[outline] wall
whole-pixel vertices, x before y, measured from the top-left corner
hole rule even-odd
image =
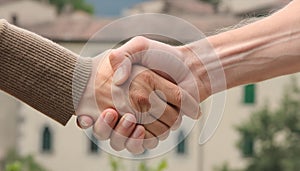
[[[0,18],[6,19],[7,20],[12,23],[12,15],[16,15],[18,19],[18,24],[22,26],[25,25],[31,25],[50,22],[54,21],[56,18],[56,10],[53,6],[49,5],[49,4],[31,0],[24,0],[20,1],[17,1],[4,3],[3,5],[0,5]]]

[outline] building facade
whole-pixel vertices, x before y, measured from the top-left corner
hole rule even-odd
[[[23,155],[32,154],[43,165],[51,171],[63,171],[67,170],[80,171],[86,170],[91,171],[110,170],[110,155],[95,146],[83,131],[76,126],[75,117],[72,118],[66,127],[62,126],[46,117],[35,110],[4,93],[0,93],[0,109],[1,115],[0,123],[1,127],[0,132],[0,157],[5,155],[6,151],[11,148],[16,148]],[[223,117],[214,135],[208,142],[203,145],[199,145],[199,135],[207,117],[211,110],[212,98],[206,100],[202,105],[203,115],[187,138],[179,144],[171,151],[163,155],[153,159],[145,160],[146,164],[155,166],[163,159],[167,159],[168,163],[168,170],[173,171],[180,171],[184,170],[197,171],[213,171],[215,167],[220,165],[224,162],[228,161],[231,166],[235,168],[240,168],[244,166],[246,161],[241,153],[236,149],[235,145],[239,137],[237,131],[235,131],[234,126],[247,119],[253,110],[267,101],[271,107],[275,107],[281,96],[284,86],[290,81],[290,76],[286,76],[259,83],[254,85],[242,86],[232,89],[227,92]],[[79,13],[69,18],[61,19],[55,18],[55,9],[42,3],[24,0],[17,3],[6,3],[0,6],[0,16],[10,21],[12,14],[17,14],[20,24],[31,30],[56,41],[65,47],[79,54],[84,47],[85,43],[93,33],[112,21],[110,20],[93,21],[88,17]],[[231,25],[237,22],[236,19],[226,16],[206,16],[200,19],[193,16],[185,18],[201,30],[210,31],[227,25]],[[94,56],[103,51],[115,46],[115,41],[105,41],[92,43],[84,56]],[[140,161],[122,159],[125,170],[135,171]],[[174,143],[183,138],[184,129],[180,129],[177,133],[169,137]],[[36,13],[16,13],[24,11],[25,7],[28,11],[33,10],[43,15],[37,16]],[[32,19],[29,14],[38,17],[30,21],[25,21]],[[24,15],[25,19],[21,19]],[[300,77],[298,73],[296,77]],[[79,32],[83,30],[86,32]]]

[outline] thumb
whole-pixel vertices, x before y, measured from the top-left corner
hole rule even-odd
[[[149,39],[139,36],[136,37],[130,40],[122,46],[116,49],[111,51],[110,58],[110,60],[113,71],[115,71],[114,80],[113,78],[115,86],[116,85],[120,85],[124,83],[129,77],[131,72],[132,64],[133,63],[137,63],[143,65],[144,65],[143,60],[143,53],[147,50],[149,49],[151,41]]]
[[[129,77],[131,72],[132,64],[130,59],[126,57],[123,53],[119,53],[118,51],[112,51],[110,57],[110,61],[112,68],[114,72],[113,81],[115,85],[121,85],[126,82],[126,81]]]

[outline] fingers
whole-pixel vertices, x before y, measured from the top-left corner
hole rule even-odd
[[[136,125],[136,118],[131,114],[125,114],[120,120],[120,121],[115,128],[111,135],[111,139],[110,144],[113,149],[117,151],[120,151],[124,149],[125,148],[125,144],[127,140],[130,136],[134,130]]]
[[[93,129],[95,137],[100,140],[105,140],[111,138],[110,143],[112,148],[118,151],[122,150],[126,147],[128,151],[134,154],[138,154],[143,153],[145,149],[144,149],[143,145],[145,134],[145,128],[139,125],[135,127],[136,120],[134,116],[130,114],[125,114],[118,123],[118,114],[115,110],[111,109],[107,109],[102,112],[100,116],[95,123]],[[81,115],[83,116],[78,117],[78,123],[82,128],[86,127],[81,123],[85,121],[89,121],[90,117],[86,115]],[[90,127],[93,122],[88,126]],[[156,144],[153,141],[152,144]],[[151,147],[155,145],[149,145]]]
[[[143,116],[147,118],[145,118],[148,122],[148,120],[152,120],[153,122],[145,124],[144,125],[145,129],[160,140],[163,140],[167,138],[169,134],[170,130],[168,126],[158,120],[156,120],[153,116],[149,115],[147,115]]]
[[[155,149],[153,148],[157,147],[158,143],[159,143],[159,139],[156,137],[151,133],[147,130],[146,129],[145,136],[144,140],[143,145],[145,149]]]
[[[151,103],[151,107],[149,111],[150,114],[161,122],[168,126],[168,127],[172,127],[178,118],[179,114],[179,110],[178,110],[173,107],[172,107],[159,97],[163,93],[156,91],[154,92],[156,93],[151,93],[149,97],[150,103]],[[145,122],[141,122],[143,123],[147,123],[147,121]]]
[[[118,120],[118,114],[115,110],[111,109],[105,109],[98,118],[94,125],[93,129],[94,135],[97,139],[101,140],[105,140],[109,138],[113,129],[115,126]]]
[[[179,109],[186,115],[191,118],[195,119],[199,118],[201,114],[199,104],[192,96],[178,86],[165,79],[158,75],[154,74],[154,80],[153,78],[155,89],[156,90],[160,90],[158,91],[163,92],[164,97],[162,97],[159,92],[158,94],[161,99],[165,99],[166,101]]]
[[[118,114],[115,110],[111,109],[106,109],[108,110],[103,111],[93,127],[94,131],[94,135],[97,139],[101,140],[105,140],[111,138],[111,144],[112,148],[118,151],[122,150],[125,148],[133,154],[139,154],[143,153],[147,149],[152,149],[158,146],[159,140],[163,140],[168,136],[169,132],[167,127],[162,123],[156,120],[155,123],[148,124],[147,128],[151,131],[145,130],[144,126],[138,125],[135,128],[135,119],[130,117],[134,115],[131,115],[127,118],[129,114],[123,116],[118,124]],[[77,123],[81,128],[85,129],[93,125],[93,121],[91,117],[87,115],[82,115],[77,118]],[[124,123],[125,118],[131,122],[127,125],[129,123]],[[150,131],[154,132],[154,136],[151,132]],[[155,120],[154,117],[150,119]],[[89,123],[87,125],[83,122]],[[116,128],[113,130],[114,126]]]
[[[200,104],[186,91],[182,89],[181,90],[181,102],[182,102],[181,106],[181,110],[183,114],[193,119],[199,119],[201,115]]]
[[[135,128],[135,129],[130,138],[127,140],[126,145],[127,150],[133,154],[140,154],[144,152],[145,150],[143,146],[144,139],[145,135],[145,128],[143,126],[139,125],[138,124]]]

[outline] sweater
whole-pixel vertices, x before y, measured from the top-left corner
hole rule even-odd
[[[0,89],[20,100],[37,110],[55,120],[63,125],[65,125],[75,112],[81,96],[89,79],[92,66],[92,62],[90,58],[83,58],[53,42],[33,33],[17,27],[10,24],[6,21],[2,19],[0,22]]]

